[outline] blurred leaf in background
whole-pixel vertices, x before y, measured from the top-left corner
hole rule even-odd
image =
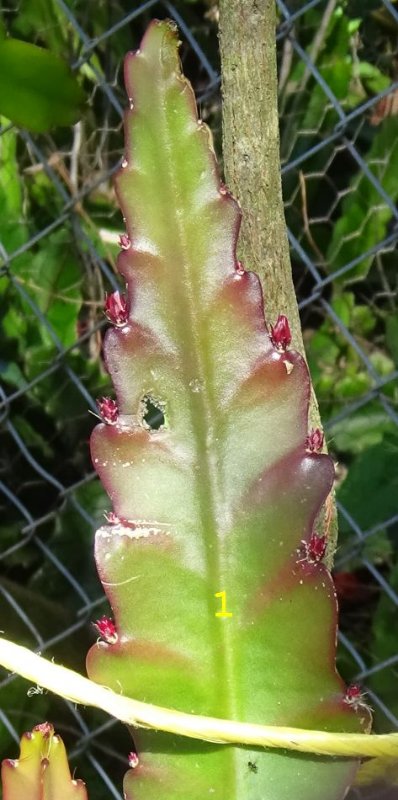
[[[10,636],[31,645],[31,635],[1,590],[9,593],[46,638],[61,634],[50,654],[77,667],[94,635],[88,620],[96,617],[96,605],[86,617],[78,616],[84,601],[34,541],[39,539],[74,577],[94,603],[102,597],[92,562],[92,528],[107,506],[106,496],[92,478],[87,442],[92,426],[88,398],[109,393],[109,381],[101,359],[103,327],[102,298],[114,273],[118,234],[124,230],[112,188],[111,171],[122,156],[121,119],[106,90],[123,105],[121,58],[138,41],[151,17],[171,14],[160,2],[130,17],[142,4],[119,0],[67,0],[66,5],[88,39],[84,42],[57,0],[26,0],[3,7],[0,18],[0,46],[16,51],[15,74],[0,71],[0,239],[6,254],[0,277],[1,384],[10,402],[2,410],[0,478],[37,524],[33,529],[3,494],[0,500],[0,580],[0,610]],[[382,403],[398,410],[398,275],[394,239],[397,224],[393,209],[398,199],[398,117],[393,91],[362,113],[359,107],[398,81],[397,24],[380,0],[339,0],[307,5],[300,0],[289,0],[286,5],[298,13],[287,35],[279,38],[280,128],[284,163],[303,159],[283,175],[287,224],[325,283],[321,294],[344,327],[344,331],[316,299],[303,307],[302,320],[309,361],[330,448],[338,464],[338,498],[358,526],[372,534],[359,543],[345,515],[340,516],[341,534],[336,558],[342,629],[368,665],[375,666],[397,654],[397,611],[394,602],[364,565],[364,558],[398,594],[398,524],[382,525],[397,512],[398,443],[396,423]],[[7,715],[21,733],[46,715],[49,701],[59,730],[73,748],[82,734],[74,717],[47,695],[26,696],[26,683],[17,680],[5,689]],[[213,1],[175,0],[174,5],[213,67],[218,71],[217,6]],[[219,95],[208,90],[209,77],[183,34],[182,59],[200,97],[201,117],[211,124],[219,154],[221,150],[221,108]],[[120,786],[128,737],[121,728],[91,738],[102,765]],[[38,58],[39,89],[33,85],[32,108],[14,97],[15,120],[1,105],[1,94],[17,80],[25,57],[22,91],[36,75],[29,59]],[[368,684],[398,716],[396,696],[397,667],[393,665],[370,678]],[[336,139],[340,118],[326,91],[294,45],[297,40],[346,114],[358,111]],[[315,288],[307,269],[292,247],[293,268],[299,300],[307,300]],[[98,800],[108,800],[110,793],[85,754],[80,768]],[[42,469],[67,489],[64,494],[33,469],[9,432],[8,422]],[[354,678],[359,665],[342,646],[339,665],[346,679]],[[391,200],[389,208],[363,170],[373,173]],[[0,755],[10,754],[10,734],[0,725]],[[62,631],[83,619],[82,628],[62,641]],[[356,259],[358,264],[338,278],[334,273]],[[391,727],[376,709],[377,727]],[[14,125],[46,133],[29,136]],[[105,721],[85,713],[91,727]],[[129,21],[108,36],[107,31],[128,17]],[[391,237],[391,246],[378,248],[385,237]],[[66,64],[77,64],[76,79]],[[43,56],[49,66],[44,81]],[[351,144],[359,158],[355,160],[347,145]],[[373,247],[376,255],[362,255]]]
[[[0,44],[0,113],[14,123],[33,132],[40,133],[51,129],[56,126],[68,126],[75,123],[81,115],[84,101],[84,94],[68,66],[59,56],[35,45],[14,39],[1,39]]]
[[[365,174],[352,178],[351,186],[342,204],[341,215],[334,227],[332,237],[326,255],[327,261],[333,271],[357,259],[359,253],[371,250],[385,239],[392,216],[392,210],[382,198],[378,189]],[[374,139],[366,158],[366,163],[372,173],[377,179],[393,207],[398,199],[398,117],[384,119]],[[373,253],[362,260],[337,279],[345,283],[349,283],[367,276],[375,257]]]

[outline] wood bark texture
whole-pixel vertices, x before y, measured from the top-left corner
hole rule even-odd
[[[276,11],[275,0],[219,0],[219,32],[222,74],[223,116],[223,158],[226,185],[239,201],[243,214],[238,253],[245,267],[259,274],[263,290],[267,322],[273,324],[280,312],[288,317],[292,333],[292,346],[305,357],[298,307],[293,282],[282,195],[278,109],[278,92],[276,46]],[[308,422],[312,428],[321,426],[317,401],[313,389]],[[329,554],[334,552],[336,539],[336,515],[334,510],[329,532],[330,539]]]

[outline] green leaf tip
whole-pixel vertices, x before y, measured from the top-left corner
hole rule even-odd
[[[50,723],[46,722],[35,726],[31,732],[27,732],[21,737],[19,758],[15,760],[9,759],[2,760],[1,775],[3,793],[3,800],[88,800],[84,782],[71,778],[64,745],[60,737],[54,733],[54,728]]]
[[[345,687],[335,670],[337,610],[333,581],[323,561],[327,537],[325,502],[334,482],[334,462],[322,452],[322,432],[308,430],[310,379],[304,359],[290,348],[290,327],[284,315],[266,326],[260,280],[237,261],[236,248],[241,211],[219,178],[210,132],[197,116],[192,88],[180,71],[177,29],[168,22],[152,22],[138,51],[126,56],[125,75],[130,107],[125,116],[126,154],[116,178],[116,189],[126,224],[117,265],[127,285],[127,296],[107,297],[106,314],[113,325],[106,335],[103,353],[118,397],[100,400],[103,423],[94,429],[91,441],[93,463],[113,503],[113,511],[96,535],[96,559],[99,574],[114,613],[115,641],[98,641],[87,657],[90,678],[130,697],[177,710],[243,722],[351,732],[369,728],[368,709],[348,704]],[[357,767],[356,761],[326,761],[313,757],[180,741],[174,735],[140,731],[134,735],[140,762],[126,776],[125,795],[136,800],[200,800],[212,794],[219,800],[286,800],[341,800]],[[148,397],[164,414],[158,431],[144,417]]]

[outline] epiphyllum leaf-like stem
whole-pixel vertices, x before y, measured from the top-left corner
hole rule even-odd
[[[116,401],[105,397],[98,403],[103,422],[92,433],[92,454],[95,467],[113,503],[113,518],[96,533],[96,557],[99,574],[111,605],[116,627],[114,641],[99,641],[90,651],[87,664],[90,678],[125,695],[183,712],[241,722],[351,732],[368,728],[367,708],[358,711],[346,701],[346,690],[335,669],[336,603],[332,580],[323,560],[325,542],[318,523],[335,475],[331,459],[319,452],[308,428],[310,377],[302,357],[290,349],[290,330],[286,316],[266,323],[258,278],[235,260],[240,210],[219,179],[209,130],[197,118],[192,89],[180,70],[176,29],[170,22],[155,22],[149,27],[139,51],[126,57],[125,74],[130,106],[125,119],[126,151],[115,185],[127,228],[117,266],[127,285],[127,299],[107,298],[107,314],[115,322],[104,343],[106,363],[115,387]],[[135,737],[140,764],[125,777],[125,796],[139,800],[200,800],[212,794],[216,800],[284,800],[341,800],[358,764],[269,752],[176,739],[173,735],[140,731]],[[145,415],[148,399],[164,412],[165,424],[158,430],[151,429]]]

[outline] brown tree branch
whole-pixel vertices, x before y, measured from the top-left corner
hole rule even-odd
[[[295,349],[305,355],[298,309],[293,283],[282,195],[279,146],[279,129],[277,96],[276,29],[275,0],[219,0],[219,31],[222,72],[223,112],[223,148],[225,179],[228,187],[241,204],[243,216],[239,245],[239,256],[246,268],[254,271],[259,275],[263,289],[267,321],[273,324],[279,313],[286,314],[289,320]],[[313,391],[310,412],[310,426],[320,427],[319,411]],[[332,525],[329,552],[333,551],[335,542],[335,525]]]

